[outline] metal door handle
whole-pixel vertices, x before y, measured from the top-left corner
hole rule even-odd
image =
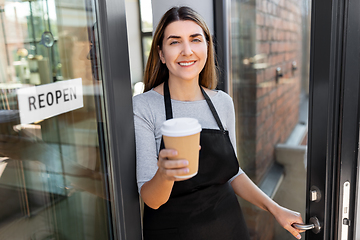
[[[293,226],[294,227],[300,230],[308,230],[312,229],[312,231],[316,234],[320,232],[321,228],[320,222],[319,221],[317,217],[311,217],[309,221],[310,221],[310,224],[302,224],[296,223],[292,224]]]
[[[299,230],[310,230],[315,228],[315,225],[313,224],[304,224],[294,223],[293,226],[294,227],[298,229]]]

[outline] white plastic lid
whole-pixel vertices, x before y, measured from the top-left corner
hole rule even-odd
[[[191,135],[200,132],[202,128],[197,119],[191,118],[174,118],[168,120],[164,122],[161,129],[162,135],[173,137],[178,137]]]

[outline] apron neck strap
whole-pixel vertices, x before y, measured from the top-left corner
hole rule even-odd
[[[164,83],[164,99],[166,115],[166,120],[172,119],[173,117],[171,101],[171,98],[168,84],[168,80],[165,80]],[[212,102],[207,94],[203,88],[203,87],[200,86],[200,88],[205,99],[216,121],[218,126],[221,131],[224,131],[224,128],[219,117],[215,108]]]
[[[168,80],[165,80],[164,83],[164,99],[166,115],[166,120],[172,119],[173,118],[172,109],[170,93],[168,84]]]
[[[205,91],[201,85],[200,88],[207,103],[217,123],[217,124],[221,131],[224,131],[224,128],[219,117],[215,108],[207,93]]]

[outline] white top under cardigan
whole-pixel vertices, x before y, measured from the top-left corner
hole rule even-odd
[[[139,193],[143,184],[153,178],[158,168],[157,164],[162,135],[160,129],[163,123],[166,119],[164,101],[164,96],[153,90],[142,93],[133,97],[134,122],[135,126],[136,150],[136,164],[138,189]],[[172,104],[173,118],[186,117],[197,118],[202,128],[215,129],[219,129],[215,119],[212,114],[207,104],[206,100],[192,101],[179,101],[171,99]],[[221,90],[217,90],[214,96],[209,96],[219,116],[225,130],[229,131],[230,140],[236,153],[235,122],[235,115],[233,102],[231,97]],[[244,172],[239,167],[239,171],[230,181]]]

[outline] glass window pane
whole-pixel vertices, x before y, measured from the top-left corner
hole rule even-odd
[[[140,0],[140,4],[141,20],[141,24],[142,28],[141,31],[144,32],[152,32],[153,30],[153,26],[152,9],[151,0]]]
[[[150,52],[152,41],[152,36],[146,36],[148,37],[143,37],[142,41],[143,43],[143,50],[144,62],[144,66],[146,66],[147,60]]]
[[[240,165],[249,177],[267,192],[270,197],[283,206],[301,213],[305,217],[306,181],[306,167],[304,163],[306,148],[307,117],[302,114],[307,112],[309,64],[309,29],[311,0],[291,1],[275,1],[259,0],[253,1],[231,0],[231,31],[230,35],[231,43],[231,85],[236,115],[237,141],[237,151]],[[247,223],[253,239],[293,239],[292,235],[285,230],[276,222],[271,214],[252,207],[247,202],[241,201]],[[277,68],[281,68],[282,75],[276,75]],[[293,141],[290,145],[288,138]]]
[[[2,35],[6,35],[6,39],[8,43],[15,43],[22,42],[19,40],[31,41],[33,38],[31,25],[29,24],[30,8],[29,2],[21,2],[5,1],[2,7],[4,10],[2,14],[3,16],[2,20],[4,23],[3,28]]]
[[[107,172],[108,152],[106,123],[105,118],[104,97],[102,89],[103,83],[101,68],[96,11],[93,1],[72,0],[67,1],[42,0],[17,2],[4,0],[0,4],[1,13],[0,24],[0,211],[0,239],[113,239],[111,204],[112,199],[107,190],[110,176]]]

